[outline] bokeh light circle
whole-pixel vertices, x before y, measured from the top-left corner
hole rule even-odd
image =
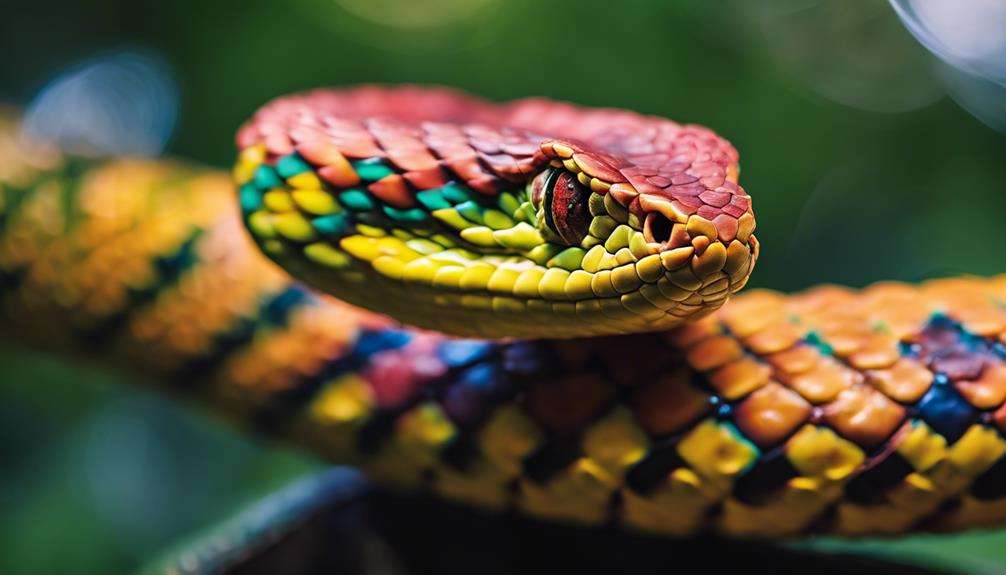
[[[24,118],[23,129],[30,138],[56,145],[65,150],[84,155],[156,155],[162,152],[174,129],[177,120],[179,103],[178,90],[169,66],[161,59],[150,53],[131,51],[118,51],[89,59],[69,69],[43,87],[27,109]]]
[[[820,96],[843,105],[868,111],[892,113],[911,111],[931,104],[945,95],[941,84],[933,73],[931,60],[915,43],[884,4],[869,0],[766,0],[761,2],[738,1],[733,4],[760,34],[759,41],[780,68]]]
[[[1006,0],[956,0],[952,3],[941,0],[890,0],[891,5],[909,31],[924,46],[944,63],[938,71],[952,98],[964,108],[988,125],[1000,131],[1006,131]]]

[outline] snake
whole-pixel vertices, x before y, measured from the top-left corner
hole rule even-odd
[[[259,109],[237,132],[237,159],[230,173],[167,159],[84,159],[17,137],[17,121],[9,113],[0,126],[0,324],[21,343],[121,368],[251,429],[310,449],[326,460],[358,466],[384,488],[497,513],[513,513],[564,524],[607,526],[648,534],[788,538],[813,534],[890,535],[992,526],[1006,519],[1006,276],[938,278],[916,283],[882,282],[858,289],[823,284],[794,294],[745,287],[760,252],[751,198],[741,185],[738,151],[708,128],[616,109],[595,109],[539,98],[497,104],[449,88],[361,86],[282,96]]]

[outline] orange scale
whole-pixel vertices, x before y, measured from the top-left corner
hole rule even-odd
[[[909,312],[899,311],[898,312],[886,314],[878,318],[882,323],[891,336],[900,341],[910,339],[922,331],[926,325],[931,314],[928,310],[917,313],[913,311]]]
[[[787,308],[787,313],[790,319],[808,331],[813,331],[820,332],[823,325],[828,325],[833,322],[830,317],[825,317],[820,314],[813,313],[809,314],[796,311],[791,308]]]
[[[992,337],[1002,332],[1006,327],[1006,309],[996,306],[986,304],[982,308],[970,310],[967,312],[957,314],[956,318],[962,323],[964,328],[971,333],[983,337]]]
[[[436,188],[443,186],[449,181],[442,169],[438,167],[427,169],[410,171],[403,174],[404,179],[415,188],[419,190],[424,190]]]
[[[856,385],[843,391],[830,403],[823,407],[823,417],[840,435],[862,446],[871,447],[878,445],[891,436],[904,420],[906,413],[905,408],[874,388],[866,385]]]
[[[823,357],[813,369],[796,375],[779,374],[780,381],[792,388],[813,404],[821,404],[832,400],[842,391],[862,382],[863,378],[861,374],[847,367],[830,357]]]
[[[809,418],[813,407],[797,393],[775,382],[771,382],[752,393],[736,407],[734,421],[740,430],[749,438],[762,448],[770,447],[780,442],[790,435]]]
[[[873,334],[869,329],[860,323],[854,324],[850,323],[843,326],[822,330],[821,337],[832,349],[835,355],[841,357],[848,357],[866,347]]]
[[[383,150],[375,144],[369,136],[364,133],[365,137],[332,138],[330,141],[346,158],[362,159],[381,157],[385,156]]]
[[[901,357],[898,341],[894,338],[885,334],[874,334],[864,346],[848,358],[849,363],[855,368],[861,370],[886,368],[895,364]]]
[[[706,339],[690,348],[686,355],[686,361],[695,369],[703,372],[712,370],[737,360],[744,354],[743,349],[736,339],[726,336],[719,336]]]
[[[368,190],[375,196],[384,202],[394,207],[402,209],[407,209],[415,206],[415,200],[405,180],[401,175],[395,174],[391,174],[369,185]]]
[[[319,140],[313,139],[308,141],[303,141],[297,145],[297,152],[309,162],[315,165],[324,165],[339,164],[347,161],[336,145],[324,140]]]
[[[317,173],[319,177],[337,188],[347,188],[358,184],[361,180],[348,161],[343,158],[341,162],[334,162],[329,165],[325,165],[318,169]]]
[[[758,355],[765,355],[783,351],[792,347],[803,338],[805,330],[796,324],[788,321],[772,325],[744,339],[744,345]]]
[[[884,394],[901,403],[909,404],[918,401],[929,389],[933,382],[934,375],[922,364],[914,359],[906,358],[901,358],[891,367],[884,369],[870,370],[866,372],[866,381]]]
[[[806,372],[814,368],[818,363],[822,356],[819,350],[813,346],[804,344],[798,344],[787,350],[767,355],[764,359],[778,371],[788,375],[795,375]]]
[[[988,365],[984,368],[980,377],[973,381],[962,381],[956,382],[956,388],[966,400],[978,409],[986,410],[998,407],[1006,401],[1006,364],[999,362]]]
[[[740,398],[765,385],[772,375],[771,368],[751,357],[744,357],[717,370],[709,376],[710,383],[724,398],[730,401]]]

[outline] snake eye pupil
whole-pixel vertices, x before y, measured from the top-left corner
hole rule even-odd
[[[589,201],[590,191],[579,182],[576,176],[569,172],[561,170],[555,170],[546,178],[545,191],[545,199],[547,203],[546,216],[546,222],[549,226],[561,239],[566,245],[578,245],[586,237],[592,217],[589,211]]]

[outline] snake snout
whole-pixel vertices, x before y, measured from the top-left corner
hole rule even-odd
[[[757,238],[751,233],[753,225],[738,232],[729,227],[724,234],[713,222],[698,216],[674,219],[658,211],[647,213],[644,222],[643,238],[659,244],[658,252],[663,276],[656,281],[659,293],[663,296],[679,303],[677,311],[694,313],[692,320],[704,311],[717,309],[733,294],[745,286],[752,272],[760,250]],[[749,221],[745,217],[744,226]]]
[[[720,307],[728,297],[746,284],[757,255],[758,245],[753,234],[754,218],[745,204],[746,194],[732,181],[723,193],[706,194],[706,198],[730,209],[731,213],[711,214],[708,207],[688,213],[689,198],[677,195],[677,189],[640,192],[629,182],[608,183],[589,174],[576,161],[576,151],[561,144],[553,144],[552,150],[561,159],[553,159],[547,168],[534,177],[528,187],[528,199],[537,216],[537,226],[543,238],[553,244],[567,247],[562,254],[576,253],[579,259],[577,269],[590,275],[590,290],[596,298],[618,302],[640,314],[661,320],[660,313],[691,320]],[[735,195],[742,195],[738,206],[728,205]],[[748,209],[735,218],[739,205]]]

